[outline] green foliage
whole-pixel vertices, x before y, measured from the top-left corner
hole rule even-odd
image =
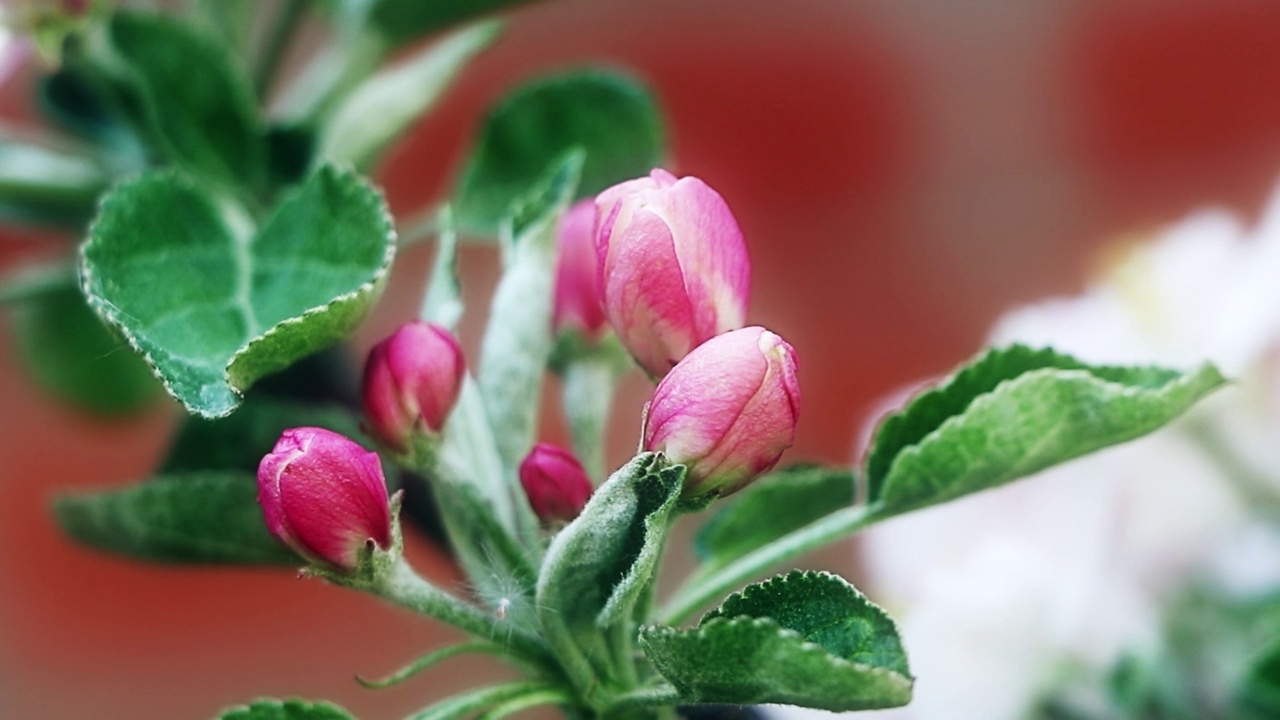
[[[695,549],[706,571],[724,566],[747,553],[764,546],[838,509],[850,506],[854,500],[855,478],[851,471],[811,465],[795,465],[766,475],[731,497],[701,529],[695,540]]]
[[[1280,717],[1280,638],[1276,638],[1253,662],[1240,689],[1238,701],[1241,715],[1247,718],[1271,718]]]
[[[421,37],[427,34],[487,13],[493,12],[508,6],[520,4],[529,0],[433,0],[429,3],[418,0],[357,0],[360,5],[368,5],[367,23],[391,44],[401,44]],[[353,0],[344,0],[350,4]]]
[[[661,163],[664,153],[664,132],[660,113],[650,91],[636,80],[621,73],[593,69],[567,72],[531,81],[513,91],[487,115],[455,192],[455,208],[460,228],[480,234],[494,234],[516,201],[527,194],[569,150],[580,149],[586,153],[575,198],[588,197],[618,182],[640,176]]]
[[[138,95],[146,124],[167,155],[193,172],[230,185],[244,184],[253,185],[262,180],[265,158],[264,137],[251,84],[227,48],[202,28],[163,14],[119,11],[112,15],[108,33],[119,70]]]
[[[1186,373],[1162,368],[1091,366],[1051,350],[1036,350],[1019,345],[988,351],[934,389],[920,395],[878,427],[867,461],[869,503],[879,505],[878,516],[888,517],[1000,485],[1076,457],[1147,434],[1172,420],[1226,381],[1211,364]]]
[[[246,706],[239,706],[223,711],[219,720],[353,720],[353,716],[339,706],[326,702],[318,702],[314,703],[297,700],[257,700]]]
[[[135,558],[160,562],[298,565],[299,558],[269,535],[258,503],[255,474],[236,470],[181,473],[163,476],[125,489],[60,498],[55,505],[56,517],[64,532],[85,545]]]
[[[740,704],[783,703],[835,711],[896,707],[910,702],[912,683],[902,645],[893,621],[844,580],[828,573],[795,572],[749,587],[706,615],[697,628],[686,630],[650,626],[641,630],[640,644],[652,664],[680,691],[680,702]]]
[[[117,337],[113,335],[86,303],[84,297],[72,283],[63,288],[28,299],[16,308],[13,317],[13,328],[23,363],[40,384],[58,396],[92,412],[108,414],[126,413],[138,410],[156,398],[160,387],[145,363]]]
[[[322,167],[278,205],[257,232],[237,210],[176,173],[154,172],[119,186],[108,196],[82,250],[82,282],[91,305],[121,332],[155,369],[168,390],[191,411],[209,418],[228,414],[238,405],[240,394],[256,380],[341,339],[360,322],[379,293],[394,253],[394,234],[382,197],[355,174]]]

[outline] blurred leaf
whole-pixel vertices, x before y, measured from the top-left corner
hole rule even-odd
[[[854,501],[855,479],[851,471],[811,465],[797,465],[773,472],[757,480],[731,497],[702,528],[695,539],[695,550],[704,563],[702,571],[709,571],[723,566],[744,555],[841,508],[850,506]]]
[[[469,27],[451,35],[417,53],[404,62],[374,74],[354,89],[335,110],[323,127],[319,141],[319,156],[332,161],[350,164],[363,171],[373,166],[389,146],[394,142],[436,103],[467,63],[496,39],[500,29],[500,23],[488,22]]]
[[[662,116],[650,91],[634,78],[617,72],[594,69],[568,72],[536,79],[512,91],[487,115],[455,191],[455,208],[460,229],[480,234],[494,234],[513,206],[550,172],[568,151],[578,148],[586,153],[574,199],[591,196],[614,184],[646,174],[661,162],[665,151]]]
[[[50,291],[22,302],[15,310],[13,318],[17,346],[25,367],[41,385],[60,397],[90,411],[109,414],[126,413],[138,410],[158,398],[160,386],[143,360],[108,329],[89,307],[72,279],[65,288]]]
[[[183,473],[163,476],[120,490],[59,498],[54,507],[62,529],[75,540],[95,548],[140,559],[170,563],[209,563],[302,565],[302,561],[269,534],[258,502],[255,473],[230,470]]]
[[[326,702],[306,702],[298,700],[257,700],[246,706],[239,706],[225,710],[219,715],[219,720],[353,720],[353,716],[339,706]]]
[[[266,142],[268,157],[268,178],[273,186],[286,186],[296,184],[304,179],[311,167],[316,155],[316,142],[315,131],[305,124],[272,124],[266,134]]]
[[[697,628],[686,630],[661,627],[642,628],[639,642],[650,662],[680,691],[680,702],[735,704],[781,703],[840,712],[903,706],[911,701],[912,681],[896,626],[888,616],[843,579],[828,573],[796,571],[747,588],[728,598],[722,606],[706,615]]]
[[[231,185],[256,183],[262,179],[265,166],[264,140],[252,87],[227,47],[203,28],[163,14],[117,11],[110,22],[109,33],[112,49],[125,66],[127,79],[133,83],[141,96],[147,121],[169,155],[192,171]]]
[[[405,43],[442,29],[507,7],[524,3],[530,0],[433,0],[426,2],[417,0],[343,0],[349,5],[367,8],[367,21],[371,27],[393,45]]]
[[[866,464],[869,502],[880,506],[875,515],[882,518],[935,504],[1015,480],[1051,466],[1153,432],[1178,416],[1226,381],[1215,367],[1207,364],[1187,373],[1155,367],[1117,367],[1091,366],[1048,349],[1036,350],[1019,345],[988,351],[934,389],[920,395],[879,425]]]
[[[380,292],[394,253],[394,233],[382,196],[355,174],[322,167],[280,204],[256,234],[244,219],[175,173],[154,172],[117,187],[106,200],[82,251],[82,280],[92,307],[117,327],[163,378],[167,389],[192,412],[209,418],[227,415],[239,404],[240,394],[256,380],[340,340],[361,321]]]
[[[0,217],[16,221],[58,225],[70,228],[81,228],[93,216],[99,195],[105,191],[110,180],[102,168],[90,159],[39,146],[0,138]]]

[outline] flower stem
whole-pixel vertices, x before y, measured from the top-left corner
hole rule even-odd
[[[704,575],[696,575],[679,590],[659,615],[659,622],[669,625],[677,625],[685,621],[696,611],[765,572],[776,565],[849,536],[875,521],[878,504],[848,507],[830,514],[773,542],[743,556],[724,567]]]

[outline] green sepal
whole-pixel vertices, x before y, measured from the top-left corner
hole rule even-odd
[[[639,643],[654,667],[679,690],[681,703],[735,704],[782,703],[834,711],[846,711],[897,707],[910,702],[913,683],[896,626],[888,616],[843,579],[828,573],[796,571],[747,588],[727,599],[721,607],[707,614],[697,628],[685,630],[653,626],[642,628]]]
[[[1187,372],[1155,367],[1092,366],[1056,351],[1015,345],[987,351],[934,389],[920,395],[879,425],[866,464],[869,504],[878,505],[877,516],[883,518],[946,501],[1015,480],[1064,461],[1147,434],[1166,424],[1227,381],[1213,365],[1206,364]]]
[[[765,475],[729,498],[700,530],[695,539],[694,548],[702,563],[701,572],[708,572],[728,564],[734,560],[830,513],[853,504],[856,479],[851,470],[813,465],[794,465]]]
[[[81,282],[89,303],[143,355],[170,393],[192,412],[209,418],[227,415],[239,404],[241,393],[256,380],[339,341],[363,319],[381,290],[395,251],[394,231],[382,196],[356,174],[323,166],[277,206],[257,232],[237,209],[174,172],[152,172],[119,186],[108,195],[81,251]]]
[[[660,455],[643,452],[613,474],[592,496],[580,515],[556,535],[548,549],[538,581],[536,603],[542,625],[553,647],[565,648],[570,642],[584,656],[599,660],[601,628],[629,620],[634,607],[652,583],[667,532],[682,491],[686,467],[670,464]]]
[[[536,185],[569,150],[580,149],[586,155],[574,198],[589,197],[618,182],[642,176],[661,163],[665,152],[662,116],[650,91],[633,77],[613,71],[592,69],[571,71],[536,79],[514,90],[487,115],[455,191],[454,204],[460,228],[470,233],[494,235],[514,203]]]
[[[255,474],[231,469],[166,475],[120,490],[61,497],[55,504],[56,517],[64,532],[84,545],[138,559],[170,563],[300,565],[299,558],[269,535],[258,500]]]
[[[270,700],[265,699],[255,701],[247,705],[230,708],[224,711],[218,716],[218,720],[355,720],[345,709],[328,702],[310,702],[293,699],[287,700]]]

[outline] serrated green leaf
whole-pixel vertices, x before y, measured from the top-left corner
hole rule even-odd
[[[654,666],[681,694],[680,702],[737,704],[782,703],[835,711],[862,710],[902,706],[910,702],[912,683],[898,631],[892,620],[844,580],[828,573],[796,571],[747,588],[704,617],[698,628],[686,630],[660,627],[642,628],[640,645]]]
[[[494,234],[514,203],[540,181],[565,152],[578,148],[586,153],[575,198],[592,196],[615,183],[644,175],[663,161],[664,131],[660,112],[649,90],[632,77],[615,72],[594,69],[568,72],[534,80],[516,89],[487,115],[455,192],[455,208],[460,228],[479,234]]]
[[[658,454],[646,453],[634,458],[597,489],[580,515],[554,538],[547,552],[538,581],[536,598],[539,616],[553,642],[573,642],[586,656],[592,656],[600,637],[600,628],[628,619],[637,601],[652,581],[664,539],[683,486],[685,467],[668,465]]]
[[[128,413],[144,407],[159,396],[160,386],[142,360],[122,341],[113,335],[89,307],[79,289],[72,285],[62,289],[48,292],[27,300],[16,308],[13,317],[15,338],[23,363],[40,384],[55,394],[89,411],[107,414]]]
[[[299,558],[269,535],[257,498],[257,485],[254,473],[233,470],[188,473],[164,476],[120,490],[64,497],[55,502],[56,517],[64,532],[76,540],[91,547],[144,560],[171,563],[264,564],[301,565]]]
[[[285,429],[299,427],[320,427],[337,432],[373,450],[375,445],[361,433],[359,421],[352,412],[336,404],[315,404],[251,395],[236,413],[224,418],[212,419],[190,416],[185,419],[171,445],[159,471],[163,475],[208,470],[239,470],[255,473],[263,457],[271,451]]]
[[[704,563],[702,570],[709,571],[725,565],[742,556],[853,502],[856,479],[851,471],[812,465],[797,465],[770,473],[732,496],[701,529],[695,540],[695,550]]]
[[[230,184],[252,184],[262,178],[265,158],[264,140],[252,87],[227,48],[203,28],[160,13],[116,11],[107,30],[113,51],[125,68],[125,74],[138,91],[147,121],[160,143],[172,157],[193,172]]]
[[[219,716],[219,720],[354,720],[353,716],[337,705],[327,702],[309,702],[291,699],[282,701],[278,700],[257,700],[246,706],[238,706],[223,711]]]
[[[227,415],[239,404],[240,394],[257,379],[340,340],[361,321],[380,292],[395,251],[394,232],[381,195],[354,174],[323,167],[280,203],[256,235],[232,212],[177,173],[151,173],[117,187],[106,199],[81,253],[82,285],[92,308],[120,329],[132,346],[144,355],[170,392],[192,412],[209,418]]]
[[[1048,349],[1038,350],[1018,345],[988,351],[936,388],[915,398],[905,409],[888,418],[877,430],[867,461],[868,502],[879,505],[878,517],[888,517],[1006,483],[1053,465],[1149,433],[1171,421],[1226,381],[1215,367],[1207,364],[1188,372],[1152,367],[1091,366]]]
[[[554,344],[552,333],[552,310],[557,240],[557,221],[577,186],[582,160],[581,153],[569,153],[532,195],[523,200],[503,226],[504,271],[493,296],[489,322],[481,346],[479,384],[504,468],[510,478],[534,443],[542,381]]]
[[[368,10],[367,23],[391,44],[398,45],[424,36],[429,33],[496,11],[504,7],[523,3],[530,0],[433,0],[429,3],[418,0],[373,0]],[[369,4],[369,0],[353,0],[358,6]],[[352,0],[343,0],[348,4],[352,4]]]
[[[398,137],[434,105],[469,61],[492,44],[502,27],[496,22],[487,22],[464,29],[419,52],[405,62],[379,72],[367,79],[346,96],[324,125],[320,137],[320,156],[333,161],[350,163],[359,169],[368,169]]]
[[[99,196],[108,188],[108,178],[102,167],[90,159],[35,145],[0,138],[0,217],[15,221],[48,224],[79,228],[92,217]]]

